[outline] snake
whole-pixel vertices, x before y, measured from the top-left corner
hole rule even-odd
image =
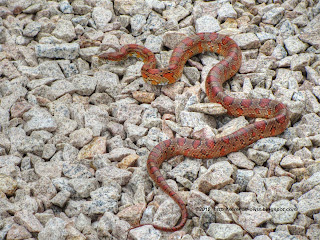
[[[261,119],[245,126],[228,135],[217,138],[207,139],[172,138],[161,142],[152,149],[148,157],[147,164],[147,170],[152,180],[168,195],[177,203],[181,210],[181,216],[180,221],[175,227],[167,227],[151,224],[143,224],[146,225],[151,225],[156,229],[168,232],[173,232],[181,229],[185,224],[188,218],[186,204],[182,199],[167,183],[160,170],[161,163],[173,157],[179,155],[200,159],[207,159],[225,156],[231,152],[235,152],[253,143],[262,138],[275,136],[282,133],[287,127],[289,123],[289,111],[286,105],[278,101],[265,98],[257,99],[243,99],[230,97],[224,92],[222,84],[236,74],[240,67],[242,59],[242,54],[240,48],[235,41],[228,36],[216,33],[200,33],[187,37],[174,48],[167,68],[156,68],[156,59],[154,53],[142,46],[135,44],[129,44],[122,47],[119,51],[102,53],[98,57],[103,60],[119,61],[124,60],[128,57],[136,57],[142,60],[144,64],[141,69],[141,75],[146,82],[155,85],[162,85],[174,83],[181,78],[184,66],[191,57],[197,54],[209,51],[224,56],[222,60],[212,67],[207,76],[205,82],[205,88],[206,94],[210,102],[220,103],[227,110],[227,114],[237,117],[242,116]]]

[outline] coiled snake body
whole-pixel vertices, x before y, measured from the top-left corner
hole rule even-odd
[[[162,162],[176,155],[182,155],[195,158],[204,159],[219,157],[239,150],[262,138],[278,135],[285,130],[289,122],[289,112],[284,104],[274,100],[268,99],[241,99],[233,98],[225,94],[223,90],[222,84],[236,73],[240,67],[241,61],[241,51],[237,44],[229,37],[215,33],[200,33],[182,40],[173,51],[168,67],[163,69],[156,69],[156,60],[154,54],[146,48],[132,43],[121,48],[119,52],[107,53],[100,54],[98,58],[118,61],[122,60],[129,56],[134,56],[143,60],[144,64],[141,70],[142,75],[145,81],[157,85],[173,83],[181,77],[184,65],[188,59],[194,55],[207,51],[215,52],[224,56],[224,59],[215,65],[208,74],[205,85],[208,98],[212,102],[220,103],[227,111],[232,116],[242,116],[265,118],[265,120],[257,121],[242,128],[226,136],[214,139],[197,140],[185,138],[179,138],[169,139],[161,142],[153,148],[149,155],[147,163],[147,169],[150,176],[158,186],[174,200],[179,205],[182,214],[180,223],[173,227],[165,227],[153,225],[154,228],[165,231],[175,231],[181,229],[185,224],[187,220],[187,212],[186,205],[176,192],[174,192],[166,182],[159,169]]]

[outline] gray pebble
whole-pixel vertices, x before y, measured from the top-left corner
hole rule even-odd
[[[79,44],[77,43],[65,43],[63,44],[37,44],[35,48],[36,54],[39,57],[43,57],[57,59],[75,59],[79,54]]]
[[[197,19],[195,23],[196,32],[218,32],[221,28],[218,20],[212,16],[206,15]]]

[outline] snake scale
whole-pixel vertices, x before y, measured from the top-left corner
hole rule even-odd
[[[165,231],[172,232],[181,229],[185,224],[187,220],[187,212],[186,205],[178,194],[171,189],[160,172],[159,168],[163,161],[177,155],[182,155],[193,158],[204,159],[219,157],[224,156],[229,153],[237,151],[262,138],[278,135],[285,130],[289,122],[289,112],[286,105],[278,101],[264,98],[262,99],[239,99],[228,96],[223,90],[222,84],[236,73],[240,67],[242,57],[240,48],[230,37],[215,33],[198,33],[198,34],[188,37],[181,41],[173,51],[168,68],[156,69],[156,59],[153,53],[145,47],[134,44],[125,45],[117,52],[99,54],[99,59],[105,59],[115,61],[123,60],[130,56],[134,56],[143,60],[144,64],[141,70],[142,76],[146,82],[156,85],[161,85],[173,83],[181,77],[185,63],[188,59],[197,54],[208,51],[217,53],[223,55],[224,59],[215,65],[208,74],[205,84],[206,94],[211,102],[220,103],[223,107],[227,109],[228,114],[234,116],[244,116],[257,118],[264,118],[264,120],[260,120],[246,126],[228,135],[219,138],[198,140],[185,138],[175,138],[166,140],[161,142],[153,148],[149,155],[147,162],[147,169],[150,176],[158,186],[178,204],[181,210],[181,219],[178,225],[171,227],[165,227],[153,225],[154,228]]]

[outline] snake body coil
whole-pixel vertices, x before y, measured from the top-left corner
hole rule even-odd
[[[174,200],[179,205],[182,215],[180,223],[174,227],[163,227],[156,225],[152,225],[157,229],[165,231],[175,231],[181,229],[185,224],[187,220],[187,212],[186,205],[176,192],[174,192],[166,182],[159,169],[162,162],[176,155],[182,155],[195,158],[204,159],[219,157],[224,156],[229,153],[237,151],[262,138],[278,135],[285,130],[289,122],[289,112],[284,104],[275,100],[267,99],[239,99],[231,97],[225,94],[223,90],[222,84],[236,73],[240,67],[241,61],[241,51],[237,44],[229,37],[215,33],[200,33],[193,36],[185,38],[173,51],[168,68],[160,69],[156,69],[156,60],[154,54],[146,48],[132,43],[121,48],[119,52],[101,54],[99,58],[117,61],[122,60],[129,56],[135,56],[143,60],[144,64],[141,70],[142,75],[145,81],[155,85],[173,83],[181,77],[184,65],[188,59],[197,54],[208,51],[215,52],[224,56],[224,59],[215,65],[210,71],[206,79],[206,94],[211,102],[220,103],[228,112],[231,116],[241,116],[265,118],[265,120],[257,121],[226,136],[214,139],[195,140],[186,138],[179,138],[169,139],[159,143],[150,153],[147,163],[147,168],[150,176],[158,186]]]

